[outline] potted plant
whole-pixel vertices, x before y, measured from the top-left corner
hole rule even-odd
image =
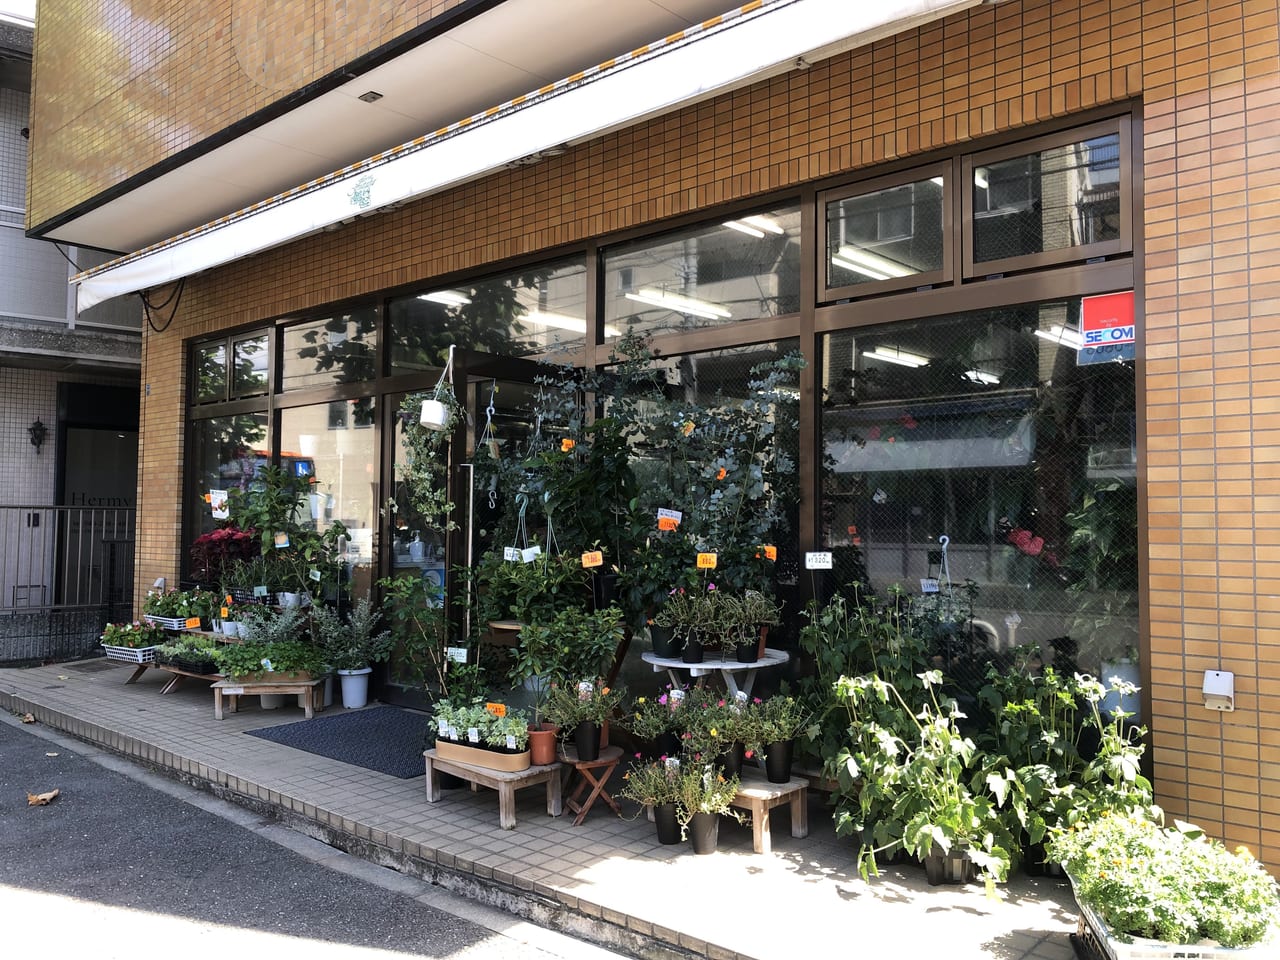
[[[676,814],[683,835],[691,835],[694,852],[701,855],[714,853],[717,849],[720,817],[724,815],[739,817],[731,807],[740,787],[739,777],[726,777],[721,769],[713,765],[686,761],[680,765],[680,772],[676,782]]]
[[[596,760],[599,755],[602,728],[622,702],[624,692],[619,688],[611,688],[599,680],[582,680],[577,683],[555,684],[551,686],[546,707],[546,716],[561,729],[563,735],[572,731],[579,759],[585,761]]]
[[[657,696],[637,697],[619,721],[620,725],[638,739],[653,745],[653,755],[659,759],[679,755],[681,742],[677,732],[681,727],[681,714],[686,702],[686,692],[682,689],[672,689],[669,685],[667,690]]]
[[[433,705],[432,723],[435,729],[434,748],[440,756],[472,765],[511,772],[528,769],[531,762],[527,738],[527,718],[523,713],[478,701],[460,702],[442,698]]]
[[[794,752],[794,742],[809,722],[808,713],[801,701],[791,696],[777,695],[763,701],[755,700],[750,707],[754,722],[751,728],[755,737],[763,747],[767,777],[770,782],[781,783],[789,782],[791,765]]]
[[[166,636],[164,628],[145,622],[134,621],[127,623],[117,623],[107,624],[101,636],[101,643],[108,659],[141,664],[154,661],[157,647],[165,642]]]
[[[357,602],[344,622],[336,611],[326,606],[318,605],[312,615],[312,626],[317,643],[327,661],[336,671],[341,679],[343,707],[351,709],[365,706],[368,698],[368,680],[372,670],[371,664],[385,661],[393,648],[394,640],[390,630],[377,630],[382,617],[365,596]]]
[[[1233,854],[1193,825],[1177,821],[1172,828],[1165,827],[1159,807],[1143,812],[1111,813],[1057,834],[1049,846],[1050,854],[1064,864],[1084,920],[1092,936],[1106,945],[1111,956],[1179,957],[1275,956],[1274,940],[1280,932],[1280,889],[1264,867],[1241,846]],[[1203,947],[1188,951],[1186,944]]]
[[[682,834],[677,812],[677,801],[679,794],[680,765],[678,758],[668,758],[664,760],[632,763],[626,774],[618,795],[651,809],[659,842],[665,845],[673,845],[682,842]]]

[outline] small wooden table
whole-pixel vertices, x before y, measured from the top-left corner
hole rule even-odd
[[[651,652],[641,653],[642,660],[652,666],[654,672],[667,671],[673,686],[682,685],[676,671],[687,670],[692,678],[698,678],[719,672],[731,697],[735,697],[740,690],[750,697],[758,670],[783,664],[789,661],[791,655],[786,651],[767,647],[764,657],[749,663],[742,663],[735,659],[707,658],[698,663],[686,663],[680,658],[662,658]],[[740,688],[735,676],[738,672],[745,674]]]
[[[754,771],[744,769],[739,790],[730,805],[749,811],[752,819],[753,848],[756,853],[771,853],[770,813],[772,809],[785,803],[790,805],[791,835],[796,838],[806,837],[808,833],[807,812],[807,798],[808,780],[792,777],[788,783],[772,783]]]
[[[323,711],[323,688],[325,677],[305,680],[277,681],[219,680],[212,685],[215,701],[215,719],[223,720],[223,696],[229,699],[228,710],[233,713],[238,712],[238,697],[246,695],[279,694],[284,695],[297,695],[304,710],[306,719],[311,719],[316,711]]]
[[[547,811],[549,816],[560,816],[562,812],[562,789],[559,763],[531,766],[524,770],[511,772],[485,768],[438,756],[435,748],[424,751],[426,779],[426,799],[431,804],[443,798],[438,776],[442,772],[452,774],[472,784],[472,791],[480,785],[497,790],[499,795],[499,824],[502,829],[514,829],[516,825],[515,790],[539,783],[546,783]]]
[[[621,809],[606,789],[606,784],[621,759],[622,751],[620,747],[612,746],[601,748],[597,760],[580,761],[576,747],[567,744],[561,748],[561,758],[565,764],[572,766],[571,782],[576,779],[577,783],[566,803],[570,810],[577,814],[573,825],[580,825],[598,797],[602,799],[616,814],[621,815]],[[591,790],[584,802],[581,798],[589,786]]]

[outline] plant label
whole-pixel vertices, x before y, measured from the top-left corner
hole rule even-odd
[[[464,647],[447,647],[446,654],[449,661],[465,664],[468,658],[468,649]]]
[[[657,516],[660,528],[662,527],[662,520],[668,520],[673,521],[674,525],[671,529],[679,525],[682,521],[682,512],[666,508],[659,508],[657,511]]]
[[[184,625],[187,630],[199,630],[201,625],[201,621],[199,617],[186,618]]]
[[[474,743],[480,742],[480,736],[478,728],[472,727],[467,730],[467,738],[469,742]]]
[[[276,532],[273,537],[273,544],[276,549],[287,549],[290,545],[290,540],[288,534],[284,532]]]
[[[659,517],[657,523],[659,531],[675,531],[679,525],[676,520],[666,517]]]
[[[448,724],[447,720],[443,718],[438,718],[438,735],[446,737],[448,736]]]
[[[766,560],[776,562],[778,553],[776,545],[762,545],[761,551]]]
[[[309,573],[309,578],[313,581],[317,583],[321,581],[322,577],[320,571],[316,569],[312,569]]]
[[[578,684],[578,696],[579,700],[589,700],[594,692],[594,685],[592,681],[586,680],[581,680]]]
[[[517,744],[516,737],[509,733],[506,737],[506,746],[508,750],[515,751],[517,748]]]
[[[604,561],[602,551],[590,551],[581,554],[581,563],[584,568],[594,568],[602,566]]]
[[[678,771],[681,763],[677,757],[665,757],[664,762],[665,768],[670,771]]]
[[[939,593],[939,581],[935,578],[921,578],[920,585],[921,592],[925,594]]]
[[[268,591],[266,585],[258,585],[253,587],[253,596],[256,598],[266,598],[268,595]]]
[[[712,570],[716,569],[718,557],[716,553],[698,553],[696,561],[697,569],[701,569]]]
[[[504,703],[489,702],[485,704],[485,709],[492,715],[496,717],[502,718],[507,715],[507,707]]]
[[[222,692],[225,696],[239,696],[244,695],[244,687],[225,687]]]
[[[530,563],[536,560],[542,553],[540,546],[534,546],[521,550],[521,558],[524,563]]]
[[[808,570],[828,570],[833,569],[833,557],[831,551],[812,551],[805,554],[805,568]]]
[[[521,550],[515,547],[505,547],[503,553],[503,557],[504,561],[522,561],[522,555]]]
[[[227,619],[229,616],[229,608],[225,606],[220,608],[220,614],[219,614],[222,619]]]
[[[683,703],[685,698],[685,691],[681,689],[672,689],[669,699],[672,703],[678,705]]]

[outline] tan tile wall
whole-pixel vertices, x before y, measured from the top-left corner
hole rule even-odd
[[[989,6],[580,146],[561,158],[505,173],[190,280],[173,326],[146,338],[142,509],[148,520],[139,540],[138,583],[176,574],[184,338],[601,234],[1139,96],[1145,109],[1147,461],[1149,480],[1152,741],[1159,796],[1169,811],[1255,850],[1280,870],[1280,436],[1271,417],[1280,412],[1280,79],[1276,61],[1280,13],[1274,0],[1145,0],[1025,0]],[[1198,698],[1202,672],[1211,666],[1235,671],[1239,709],[1228,716],[1207,713]]]
[[[28,226],[39,224],[272,104],[284,96],[460,4],[463,0],[343,0],[339,3],[278,2],[271,0],[158,0],[126,5],[51,1],[37,5],[36,54],[40,75],[57,78],[48,90],[38,79],[33,91],[31,127],[38,132],[31,145],[32,180],[28,206]]]

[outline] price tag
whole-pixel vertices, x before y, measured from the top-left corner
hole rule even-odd
[[[257,585],[253,587],[253,596],[256,598],[266,598],[268,595],[268,588],[264,585]]]
[[[438,735],[447,737],[448,733],[448,724],[447,720],[443,718],[438,718]]]
[[[224,598],[223,603],[225,606],[230,607],[233,603],[233,599],[231,595],[227,594]]]
[[[516,737],[509,733],[506,737],[506,745],[508,750],[515,751],[517,747]]]
[[[222,691],[224,695],[231,696],[239,696],[244,695],[244,687],[225,687]]]
[[[578,696],[579,700],[589,700],[594,692],[594,685],[592,681],[587,680],[583,680],[578,682]]]
[[[472,743],[478,743],[480,740],[480,736],[478,728],[472,727],[468,728],[467,737],[468,741]]]
[[[446,653],[447,657],[450,661],[465,664],[468,658],[468,648],[462,647],[446,647]]]
[[[673,521],[676,527],[682,522],[682,512],[675,510],[660,507],[657,511],[657,515],[659,522],[659,527],[662,528],[662,520],[668,520]]]
[[[828,570],[833,569],[833,560],[832,553],[828,551],[817,551],[813,552],[806,552],[805,557],[805,566],[807,570]]]
[[[696,565],[698,569],[716,569],[718,557],[716,553],[699,553],[697,556]]]
[[[529,563],[534,561],[540,556],[542,551],[540,546],[535,545],[526,549],[521,550],[521,560],[525,563]]]
[[[276,532],[273,537],[273,543],[276,549],[287,549],[290,545],[290,540],[288,534],[284,532]]]
[[[312,569],[309,573],[309,578],[313,581],[317,583],[321,581],[322,577],[321,572],[317,569]]]
[[[761,548],[765,558],[770,561],[775,561],[776,563],[778,553],[776,545],[765,545]]]
[[[940,588],[939,581],[935,578],[921,578],[920,585],[921,592],[927,594],[938,593]]]
[[[503,553],[503,557],[504,561],[522,561],[522,554],[520,549],[513,547],[505,547]]]
[[[657,522],[659,531],[673,531],[677,529],[679,525],[678,521],[668,517],[660,517]]]
[[[459,740],[459,736],[457,728],[452,725],[449,725],[446,735],[448,739],[455,741],[455,742]]]
[[[664,760],[665,769],[672,771],[678,771],[680,766],[679,758],[675,757],[666,757]]]
[[[685,697],[685,691],[682,689],[672,689],[668,700],[675,705],[683,704]]]
[[[191,630],[199,630],[201,625],[201,621],[199,617],[192,617],[185,620],[185,628]]]
[[[229,608],[225,606],[220,608],[220,617],[226,620],[229,616]]]
[[[496,717],[502,718],[507,715],[507,707],[504,703],[489,702],[485,704],[485,709],[492,715]]]
[[[581,563],[584,568],[594,568],[602,566],[604,561],[602,551],[590,551],[581,554]]]

